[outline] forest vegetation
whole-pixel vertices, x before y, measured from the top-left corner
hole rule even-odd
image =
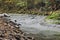
[[[28,14],[39,15],[49,15],[48,18],[51,19],[55,19],[60,20],[60,0],[0,0],[0,13],[17,13],[22,14],[20,13],[24,14]],[[57,12],[55,15],[56,10]],[[51,18],[51,16],[52,16],[52,17]]]

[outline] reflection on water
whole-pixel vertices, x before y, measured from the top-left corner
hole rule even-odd
[[[55,40],[55,37],[56,39],[58,38],[56,36],[52,36],[57,34],[60,34],[60,25],[57,25],[57,24],[50,24],[44,21],[45,18],[46,16],[37,16],[37,15],[26,15],[26,14],[10,14],[12,16],[10,17],[12,19],[12,21],[17,20],[17,23],[20,23],[21,24],[21,27],[20,28],[21,28],[21,30],[22,30],[27,33],[38,34],[38,37],[40,37],[40,39],[39,38],[37,40],[40,40],[40,39],[45,40],[44,38],[48,38],[46,40],[49,39],[49,40],[53,40],[52,38],[54,38],[54,40]],[[48,36],[50,36],[48,37]],[[59,36],[60,37],[60,36]],[[51,39],[50,39],[51,38]]]

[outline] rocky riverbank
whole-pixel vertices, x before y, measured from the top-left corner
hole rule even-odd
[[[32,37],[28,36],[30,35],[26,36],[27,34],[21,31],[18,25],[15,23],[11,21],[9,20],[11,19],[6,19],[6,17],[2,16],[0,16],[0,40],[35,40],[34,37]]]

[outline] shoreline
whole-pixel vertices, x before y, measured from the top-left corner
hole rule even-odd
[[[8,20],[7,22],[7,20],[4,16],[0,16],[0,34],[1,40],[11,40],[9,39],[14,40],[26,40],[24,39],[30,40],[28,39],[32,40],[36,40],[33,38],[35,37],[25,36],[27,34],[21,31],[23,30],[19,30],[21,29],[17,26],[18,25],[13,22]],[[1,34],[2,33],[4,34]]]

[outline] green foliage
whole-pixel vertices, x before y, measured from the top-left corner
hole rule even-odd
[[[19,6],[18,5],[21,7],[25,7],[24,6],[26,7],[26,2],[20,2],[15,5]]]
[[[25,10],[22,12],[26,12],[24,11],[28,12],[26,10],[30,11],[30,9],[34,11],[32,13],[32,11],[29,13],[34,14],[39,14],[41,13],[37,11],[42,11],[40,12],[45,11],[51,11],[52,8],[50,4],[52,4],[52,3],[48,1],[50,0],[0,0],[0,11],[3,12],[1,11],[6,12],[4,11],[9,12],[19,12],[20,11],[21,13],[21,10]],[[44,4],[43,8],[41,5],[43,5]],[[33,10],[38,9],[35,11]],[[42,2],[44,3],[41,3]],[[29,9],[28,10],[28,8],[29,8]],[[58,7],[58,9],[59,9],[59,8]]]
[[[46,20],[51,20],[49,23],[53,20],[54,20],[52,23],[60,24],[60,12],[53,12],[51,15],[46,18]]]
[[[59,12],[57,13],[53,12],[52,15],[48,16],[47,18],[56,20],[60,20],[60,13]]]

